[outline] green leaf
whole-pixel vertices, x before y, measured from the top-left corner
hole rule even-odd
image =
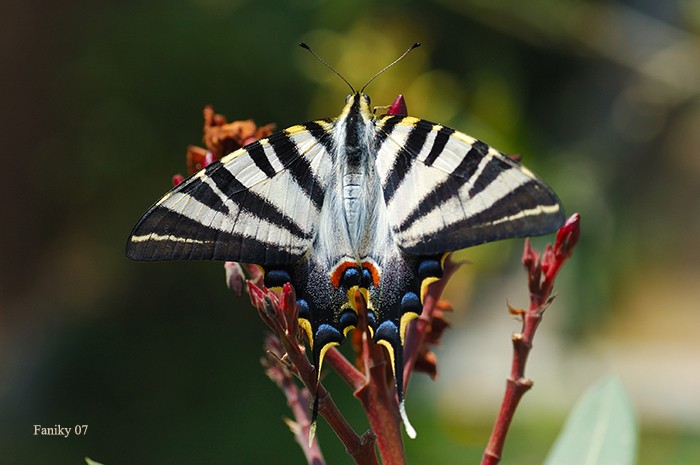
[[[85,457],[86,464],[89,465],[104,465],[100,463],[93,460],[88,457]]]
[[[621,383],[617,377],[609,377],[586,391],[570,414],[544,465],[634,465],[636,456],[636,423],[633,409]]]

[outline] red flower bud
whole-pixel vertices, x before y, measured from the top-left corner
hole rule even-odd
[[[287,333],[294,337],[296,337],[298,326],[298,308],[296,302],[296,295],[293,286],[288,282],[283,286],[281,300],[280,304],[281,312],[285,320],[285,322]]]
[[[530,243],[529,238],[526,238],[524,248],[522,259],[523,264],[526,269],[530,270],[533,266],[539,259],[538,254],[532,247]]]
[[[296,298],[294,289],[290,282],[284,284],[282,291],[282,295],[281,306],[282,310],[286,312],[291,311],[296,307]]]
[[[397,97],[389,107],[386,114],[391,115],[406,116],[408,115],[407,108],[403,95],[399,94]]]
[[[575,213],[568,218],[563,226],[558,231],[555,243],[555,247],[556,254],[559,260],[563,260],[570,257],[574,248],[578,241],[580,236],[580,213]]]
[[[264,291],[259,287],[252,283],[253,282],[248,281],[248,292],[250,296],[251,302],[255,308],[259,308],[261,304],[262,300],[264,296]]]
[[[178,173],[179,174],[175,174],[172,178],[172,182],[173,186],[176,186],[180,184],[185,180],[184,176]]]
[[[547,275],[554,267],[558,267],[559,265],[557,262],[557,256],[551,244],[546,244],[545,249],[541,257],[541,268],[543,272]]]

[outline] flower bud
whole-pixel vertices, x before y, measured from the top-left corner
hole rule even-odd
[[[386,114],[391,115],[406,116],[408,115],[407,108],[403,95],[399,94],[397,97],[389,107]]]
[[[173,186],[177,186],[183,182],[185,178],[184,177],[183,175],[178,173],[178,174],[173,175],[172,180],[172,182]]]
[[[563,260],[570,257],[574,248],[578,241],[580,236],[580,213],[575,213],[568,218],[563,226],[558,231],[555,243],[555,248],[556,254],[559,260]]]

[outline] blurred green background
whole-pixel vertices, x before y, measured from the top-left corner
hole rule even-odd
[[[399,92],[405,94],[410,114],[455,127],[509,153],[522,153],[524,162],[557,190],[568,212],[581,212],[583,233],[579,247],[558,282],[559,297],[546,316],[527,370],[536,383],[516,416],[504,464],[540,464],[579,393],[608,372],[620,375],[636,408],[641,427],[640,464],[700,464],[700,240],[700,2],[693,0],[562,1],[558,0],[314,1],[300,2],[228,0],[80,1],[47,2],[8,0],[2,5],[2,126],[3,160],[0,295],[0,459],[3,464],[81,464],[85,455],[106,464],[232,464],[305,463],[281,419],[288,414],[283,397],[259,367],[264,328],[245,298],[236,298],[225,288],[223,266],[213,262],[133,263],[124,258],[125,240],[137,218],[170,187],[170,175],[185,171],[184,148],[201,140],[201,107],[210,103],[229,117],[285,126],[340,113],[347,87],[295,44],[306,40],[357,87],[416,40],[424,45],[368,87],[374,105],[389,104]],[[407,444],[410,463],[478,463],[497,410],[510,361],[510,335],[519,325],[507,315],[505,303],[527,305],[527,290],[518,259],[523,241],[506,241],[459,253],[471,261],[452,281],[446,294],[457,310],[441,348],[438,381],[415,377],[406,403],[419,437]],[[365,427],[360,409],[337,377],[330,373],[326,382],[358,431]],[[66,438],[32,436],[34,425],[90,425],[86,435]],[[322,423],[318,432],[329,463],[351,463],[331,431]]]

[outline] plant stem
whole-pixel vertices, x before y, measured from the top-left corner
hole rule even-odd
[[[555,246],[547,245],[544,252],[541,256],[531,248],[530,243],[526,240],[522,262],[527,271],[530,294],[530,304],[527,311],[511,309],[512,313],[522,316],[522,331],[512,336],[513,354],[510,374],[507,379],[506,388],[502,404],[485,451],[483,455],[481,465],[498,465],[501,459],[506,437],[516,409],[523,396],[533,385],[532,381],[525,377],[525,369],[536,331],[542,320],[542,315],[553,299],[552,292],[556,277],[563,264],[571,255],[580,235],[580,215],[576,213],[570,217],[558,231]]]
[[[421,347],[430,328],[433,317],[433,312],[440,297],[451,276],[462,264],[454,262],[448,257],[445,261],[443,276],[440,280],[430,284],[423,302],[423,308],[421,314],[408,328],[404,344],[404,384],[403,389],[406,394],[409,381]]]
[[[406,461],[401,432],[401,423],[398,411],[396,398],[393,394],[394,390],[388,388],[387,371],[386,363],[383,359],[380,363],[371,365],[369,369],[370,375],[370,382],[355,392],[355,396],[360,400],[365,410],[372,429],[376,434],[377,446],[384,465],[405,465]],[[375,346],[372,350],[372,360],[376,361],[380,357],[384,359],[383,348]]]
[[[366,303],[358,291],[355,297],[357,311],[359,318],[358,327],[354,330],[362,333],[362,339],[360,351],[364,373],[359,370],[338,351],[334,349],[329,350],[326,355],[326,360],[339,374],[354,391],[355,397],[359,399],[365,411],[371,427],[372,432],[376,435],[377,446],[384,465],[405,465],[406,462],[401,433],[401,424],[393,385],[387,377],[387,368],[386,359],[383,348],[375,344],[370,340],[366,320],[367,309]]]
[[[290,363],[290,370],[302,381],[309,393],[318,395],[319,401],[319,413],[328,423],[345,446],[348,453],[358,465],[378,465],[377,459],[374,448],[374,434],[366,433],[360,436],[355,432],[342,415],[326,389],[317,380],[316,370],[310,363],[296,337],[298,332],[297,319],[298,311],[291,286],[285,286],[282,296],[282,306],[279,298],[274,292],[258,287],[248,281],[248,288],[252,303],[263,320],[276,335],[283,347],[285,354]]]
[[[514,352],[510,375],[507,379],[504,397],[499,413],[482,460],[482,465],[497,465],[500,461],[506,437],[516,409],[522,397],[532,386],[532,381],[524,377],[525,367],[529,353],[532,347],[532,338],[541,318],[541,313],[535,321],[525,314],[522,333],[515,333],[512,338]]]
[[[266,339],[267,357],[262,359],[262,364],[266,369],[266,373],[277,385],[286,396],[288,405],[295,420],[287,419],[285,422],[294,435],[304,454],[309,465],[325,465],[325,460],[316,437],[311,446],[308,445],[308,440],[311,422],[309,409],[310,401],[309,391],[298,386],[288,368],[280,359],[283,350],[278,338],[270,334]]]
[[[347,451],[358,465],[371,465],[378,464],[374,450],[374,440],[373,436],[365,434],[359,437],[342,415],[328,392],[322,385],[318,383],[319,413],[328,423],[345,446]],[[292,364],[296,367],[298,375],[308,390],[313,393],[316,389],[316,373],[314,368],[300,349],[296,342],[286,339],[282,341]]]
[[[394,386],[387,378],[387,366],[385,353],[383,348],[375,344],[370,340],[366,317],[367,313],[366,303],[360,293],[356,292],[356,307],[360,316],[357,330],[361,331],[362,337],[362,355],[366,372],[365,383],[353,393],[361,402],[368,418],[371,428],[375,432],[380,456],[384,465],[405,465],[406,461],[401,432],[401,423]]]

